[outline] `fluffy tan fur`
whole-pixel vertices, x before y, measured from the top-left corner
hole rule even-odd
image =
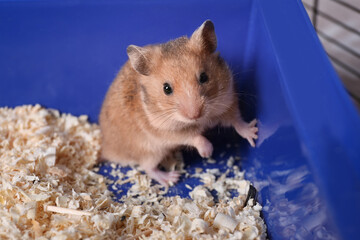
[[[193,34],[190,38],[182,37],[163,44],[140,47],[132,45],[128,47],[129,60],[123,67],[110,87],[104,101],[99,119],[102,132],[102,158],[123,164],[138,164],[153,178],[165,185],[170,181],[177,181],[178,174],[166,174],[157,170],[157,166],[171,151],[180,146],[186,145],[195,147],[202,157],[209,157],[213,150],[210,142],[202,135],[205,130],[219,124],[226,126],[234,126],[238,133],[249,140],[250,144],[254,145],[253,139],[257,139],[255,123],[248,124],[242,121],[238,107],[238,101],[234,89],[234,84],[231,72],[228,66],[216,51],[216,38],[212,22],[206,21]],[[206,72],[209,80],[205,83],[198,83],[201,72]],[[168,83],[173,91],[170,95],[166,95],[163,90],[164,83]]]

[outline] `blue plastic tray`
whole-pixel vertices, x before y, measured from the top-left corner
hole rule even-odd
[[[259,138],[256,149],[252,149],[232,131],[225,131],[218,137],[210,133],[210,137],[215,144],[215,157],[220,162],[229,156],[238,154],[242,156],[241,166],[260,193],[258,200],[264,205],[263,214],[268,227],[268,234],[271,239],[358,239],[357,231],[360,225],[360,119],[327,57],[300,1],[290,0],[194,1],[73,1],[18,1],[0,2],[0,106],[12,106],[37,103],[77,115],[87,113],[92,121],[96,121],[105,92],[122,64],[127,60],[125,48],[130,44],[141,45],[166,41],[185,34],[189,35],[206,19],[213,19],[219,43],[218,49],[231,66],[237,80],[239,90],[247,93],[240,95],[245,119],[249,120],[255,116],[259,119]],[[194,152],[186,154],[189,171],[197,164],[201,164],[199,156]],[[184,180],[196,185],[196,181],[182,179],[178,186],[171,190],[173,194],[186,195]],[[219,154],[225,150],[228,155],[221,158]],[[226,143],[232,143],[232,148],[226,148]],[[224,167],[219,163],[215,167]]]

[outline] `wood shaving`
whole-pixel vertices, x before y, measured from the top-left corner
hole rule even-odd
[[[28,105],[14,108],[0,108],[0,239],[157,239],[266,239],[266,228],[260,214],[261,206],[251,201],[243,207],[249,187],[249,182],[243,179],[244,174],[233,163],[233,159],[228,160],[230,170],[223,173],[217,170],[198,168],[191,177],[199,177],[204,185],[192,187],[188,184],[186,188],[191,190],[190,198],[172,197],[165,196],[166,191],[159,184],[153,184],[147,176],[136,169],[132,169],[125,174],[120,171],[111,171],[110,176],[119,178],[112,184],[120,184],[116,189],[122,184],[133,183],[127,192],[119,201],[112,201],[113,196],[107,187],[104,177],[94,172],[94,167],[98,158],[100,147],[100,131],[98,125],[89,123],[86,116],[75,117],[69,114],[61,114],[56,110],[43,108],[38,105],[32,106]],[[168,166],[173,169],[183,168],[183,162],[179,165],[169,161]],[[231,196],[230,191],[235,191],[237,196]],[[218,192],[214,198],[212,191]]]
[[[59,213],[74,215],[77,215],[79,216],[86,215],[88,216],[93,215],[89,212],[77,210],[66,208],[59,207],[53,206],[45,206],[44,209],[45,211],[49,211]]]
[[[218,213],[214,220],[214,225],[220,228],[226,228],[233,232],[238,224],[238,222],[236,220],[229,216],[222,213]]]

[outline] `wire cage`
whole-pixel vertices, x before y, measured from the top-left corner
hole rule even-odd
[[[359,105],[360,101],[360,29],[360,2],[355,0],[303,0],[303,3],[307,11],[315,29],[327,53],[339,75],[346,87],[348,92]]]

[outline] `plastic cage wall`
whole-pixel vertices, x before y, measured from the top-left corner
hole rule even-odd
[[[244,119],[248,121],[255,116],[259,121],[259,137],[256,148],[252,149],[231,130],[219,135],[209,135],[215,146],[214,158],[220,163],[223,158],[219,154],[225,150],[229,154],[238,154],[242,155],[241,166],[259,191],[258,201],[264,206],[263,213],[270,239],[357,239],[360,220],[360,190],[360,123],[359,116],[335,72],[319,41],[301,1],[268,0],[190,1],[84,1],[0,1],[0,106],[13,106],[37,103],[77,115],[88,114],[92,121],[96,121],[105,92],[122,64],[127,60],[125,48],[130,44],[142,45],[166,41],[184,35],[188,35],[206,19],[213,19],[219,43],[218,49],[233,70],[239,90],[248,93],[241,96]],[[179,184],[170,189],[170,193],[186,196],[188,191],[184,186],[198,184],[184,178]],[[200,157],[195,153],[185,159],[192,168],[200,161]],[[237,144],[241,147],[226,148],[228,142]]]

